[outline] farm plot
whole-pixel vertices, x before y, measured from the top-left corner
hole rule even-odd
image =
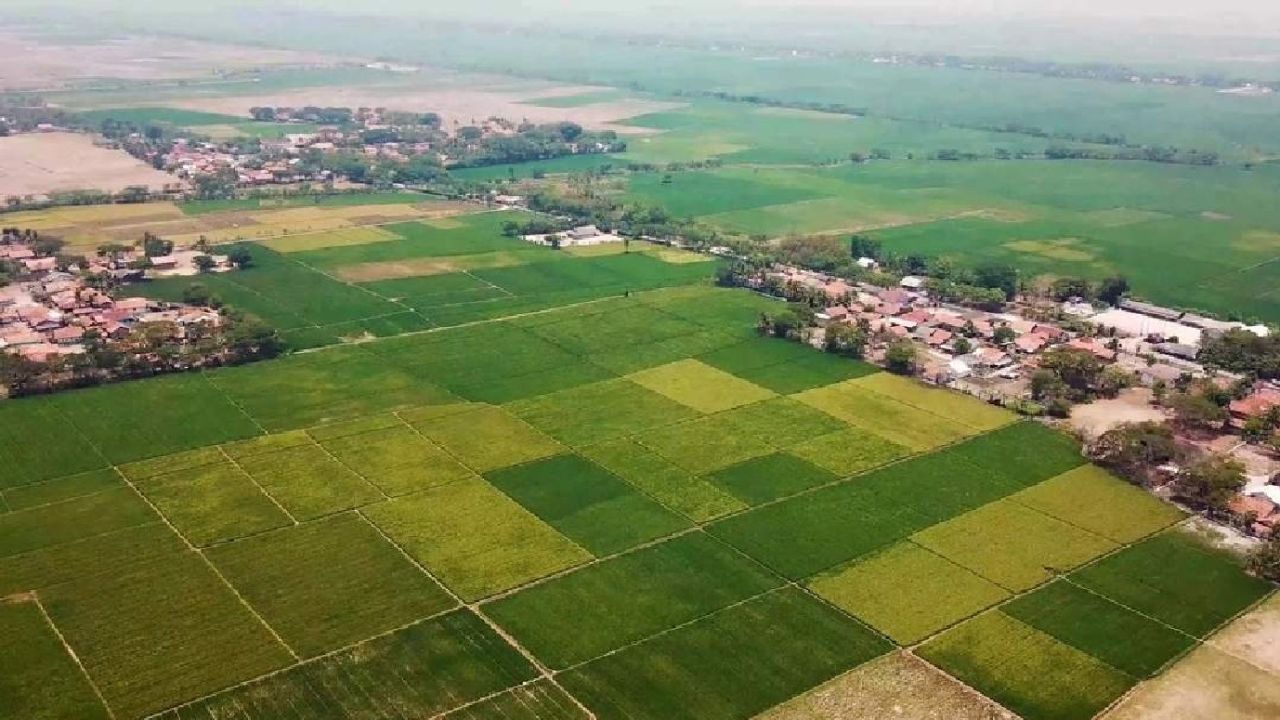
[[[847,425],[833,417],[811,407],[788,398],[777,398],[739,407],[723,413],[721,417],[739,433],[757,438],[762,442],[780,447],[789,447],[810,439],[847,429]]]
[[[783,582],[726,546],[698,531],[633,553],[626,554],[486,604],[482,610],[548,666],[559,670],[578,664],[776,588]]]
[[[111,462],[118,464],[262,434],[261,430],[223,394],[200,374],[184,374],[63,393],[47,401],[62,412],[95,448]]]
[[[532,683],[515,687],[501,694],[462,708],[443,716],[443,720],[587,720],[588,716],[569,696],[548,680],[538,680]]]
[[[528,248],[523,241],[505,236],[502,232],[503,224],[516,218],[512,212],[489,212],[453,217],[450,222],[456,227],[439,228],[418,220],[381,226],[382,230],[397,236],[384,242],[333,247],[301,253],[296,257],[308,265],[325,269],[349,280],[370,281],[382,279],[368,276],[357,269],[359,265],[369,263],[389,263],[420,258],[443,258],[489,252]]]
[[[591,555],[483,480],[477,478],[457,482],[379,504],[363,511],[369,520],[442,582],[465,600],[476,600],[568,568],[591,559]]]
[[[789,452],[842,477],[848,477],[880,466],[907,456],[911,451],[907,448],[865,431],[851,428],[816,436],[790,447]]]
[[[1141,615],[1065,580],[1050,584],[1001,607],[1001,611],[1136,678],[1143,678],[1153,675],[1173,659],[1197,644],[1194,638]]]
[[[360,227],[339,229],[327,232],[302,234],[262,240],[260,244],[278,252],[285,253],[302,252],[327,248],[366,244],[387,241],[400,237],[394,233],[377,226]]]
[[[416,420],[411,412],[401,416],[417,429],[475,471],[486,472],[555,455],[564,449],[560,445],[531,426],[500,408],[488,406],[478,406],[466,411],[438,417]]]
[[[67,582],[90,579],[99,575],[114,575],[131,566],[147,563],[164,556],[181,553],[189,548],[182,539],[159,521],[112,531],[7,557],[0,558],[0,596],[32,591]]]
[[[1051,578],[1054,573],[1070,570],[1117,547],[1115,543],[1011,501],[1002,499],[947,522],[922,531],[912,538],[919,544],[1012,591],[1026,590]]]
[[[715,613],[693,623],[561,674],[562,684],[602,720],[621,718],[665,720],[743,720],[889,650],[890,644],[835,610],[794,589],[782,589]]]
[[[0,465],[6,469],[0,477],[0,490],[105,467],[108,463],[97,451],[51,403],[35,398],[24,400],[8,400],[0,405]],[[48,452],[40,439],[59,437],[59,452]]]
[[[585,356],[660,342],[687,335],[701,329],[696,324],[640,303],[624,303],[610,307],[603,313],[571,313],[566,316],[555,314],[556,322],[546,322],[540,317],[538,322],[522,323],[520,318],[512,322],[518,325],[525,325],[535,334],[574,354]]]
[[[207,555],[254,610],[301,656],[310,657],[406,625],[412,621],[448,610],[456,604],[444,591],[359,516],[347,514],[211,548]]]
[[[818,594],[884,633],[901,645],[911,645],[951,625],[967,618],[1009,597],[1009,593],[972,572],[910,542],[904,542],[866,559],[825,573],[809,581],[809,586]]]
[[[5,679],[0,685],[0,705],[8,716],[33,720],[57,720],[61,718],[74,718],[84,720],[107,720],[110,716],[84,675],[67,652],[35,602],[0,600],[0,637],[4,637],[9,650],[0,655],[0,676]]]
[[[402,717],[432,717],[536,678],[536,670],[471,612],[463,610],[423,622],[332,655],[325,656],[162,715],[161,720],[186,720],[215,717],[227,720],[252,720],[265,717],[288,717],[300,720],[389,720]]]
[[[718,471],[706,477],[710,482],[750,505],[754,505],[767,502],[835,481],[836,475],[790,454],[784,453],[774,453],[740,463]]]
[[[694,360],[684,360],[632,374],[628,377],[634,382],[703,413],[714,413],[772,398],[774,394],[770,391]]]
[[[246,440],[225,444],[216,449],[233,462],[248,458],[272,453],[301,446],[312,444],[312,438],[306,431],[296,430],[260,436]]]
[[[609,555],[688,527],[688,521],[672,512],[601,467],[575,455],[561,455],[486,474],[487,480],[541,519],[598,557]]]
[[[0,514],[0,557],[8,557],[83,539],[118,530],[156,522],[160,520],[146,503],[127,487],[119,487],[68,501]]]
[[[1271,589],[1264,581],[1245,575],[1235,558],[1205,546],[1188,534],[1174,530],[1162,534],[1130,547],[1069,576],[1072,582],[1118,603],[1196,637],[1203,637],[1263,597]]]
[[[653,427],[666,425],[695,417],[696,411],[625,379],[612,379],[518,401],[507,406],[508,410],[548,435],[568,445],[576,447],[615,439]]]
[[[1120,696],[1135,682],[1134,678],[999,611],[991,611],[932,639],[917,650],[918,654],[1028,720],[1087,720]]]
[[[854,385],[885,395],[895,400],[962,424],[980,431],[989,431],[1011,423],[1017,418],[1009,411],[990,405],[968,395],[939,388],[930,388],[917,381],[888,373],[876,373],[854,381]]]
[[[52,618],[117,717],[140,717],[285,666],[292,659],[288,653],[197,555],[187,553],[170,556],[109,575],[81,578],[45,589],[40,594]]]
[[[304,445],[272,453],[241,459],[238,464],[295,520],[309,520],[380,501],[385,497],[378,489],[336,460],[320,446]]]
[[[759,720],[863,720],[898,717],[913,720],[1014,720],[1011,713],[907,652],[899,652],[872,661],[759,716]]]
[[[657,453],[631,439],[622,439],[578,449],[581,454],[650,495],[666,506],[696,521],[706,521],[745,508],[746,504],[708,482],[695,476]]]
[[[1182,519],[1186,515],[1173,505],[1159,500],[1148,492],[1127,483],[1094,465],[1084,465],[1015,494],[1014,500],[1066,522],[1120,543],[1133,543]]]
[[[876,374],[878,370],[872,365],[819,352],[796,343],[778,339],[757,337],[737,344],[700,355],[698,360],[781,394],[791,394],[860,377]]]
[[[646,447],[656,452],[671,462],[696,475],[706,474],[743,461],[769,454],[773,451],[772,447],[760,443],[758,439],[735,434],[731,421],[722,415],[712,415],[687,422],[650,430],[638,435],[637,440]]]
[[[807,391],[794,396],[798,400],[843,420],[859,428],[878,435],[887,440],[920,451],[926,451],[976,434],[975,430],[860,387],[857,379]]]
[[[56,479],[20,486],[6,490],[0,490],[0,497],[9,510],[20,510],[88,496],[104,490],[120,487],[123,481],[114,469],[100,469]]]
[[[969,461],[991,475],[993,481],[1015,489],[1026,488],[1064,473],[1086,463],[1078,442],[1069,436],[1039,423],[1023,422],[1013,424],[983,435],[949,449],[948,453]]]
[[[389,496],[398,496],[472,477],[475,474],[443,450],[412,429],[399,424],[397,418],[391,418],[398,426],[324,440],[321,444],[340,461]]]
[[[200,547],[285,526],[293,522],[292,518],[238,467],[225,459],[219,463],[184,469],[134,480],[135,485],[191,544]]]

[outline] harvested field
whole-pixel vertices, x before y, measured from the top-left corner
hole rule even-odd
[[[1234,656],[1208,645],[1202,645],[1172,667],[1164,674],[1141,685],[1104,716],[1104,720],[1258,720],[1280,716],[1280,678]]]
[[[756,720],[866,720],[898,717],[902,720],[1017,720],[1012,714],[908,653],[900,652],[870,662],[820,686],[759,716]]]
[[[363,511],[372,522],[436,577],[465,600],[476,600],[559,571],[591,559],[591,555],[483,480],[477,478],[457,482],[379,504]]]
[[[558,670],[586,661],[781,586],[782,581],[703,533],[692,533],[656,546],[621,556],[484,605],[483,610],[547,665]]]
[[[162,720],[211,717],[229,720],[252,720],[262,717],[291,717],[300,720],[354,720],[383,716],[388,707],[415,717],[431,717],[536,678],[536,670],[470,611],[462,610],[374,639],[350,649],[305,663],[161,716]],[[399,682],[385,682],[389,678],[397,678]]]
[[[794,589],[782,589],[720,611],[694,623],[561,674],[562,684],[602,720],[618,718],[641,720],[744,720],[891,649],[889,644],[835,610]]]
[[[279,252],[285,253],[306,251],[326,248],[373,243],[395,239],[396,235],[377,226],[366,226],[321,233],[296,235],[265,240],[261,244]]]
[[[0,197],[35,195],[77,190],[98,190],[106,192],[117,192],[131,186],[144,186],[158,190],[179,180],[134,158],[122,151],[96,146],[91,136],[73,133],[34,133],[0,137]]]
[[[487,474],[485,479],[531,512],[597,557],[603,557],[688,527],[688,522],[601,467],[576,455],[560,455]]]
[[[884,633],[901,645],[911,645],[942,629],[967,618],[1009,597],[1008,592],[962,567],[913,543],[905,542],[851,565],[825,573],[809,581],[810,589]]]
[[[1270,598],[1252,610],[1231,623],[1210,638],[1207,643],[1280,677],[1280,644],[1276,641],[1280,632],[1280,595],[1273,594]]]
[[[445,591],[381,536],[379,532],[358,515],[346,514],[314,523],[297,526],[213,548],[207,555],[247,603],[302,657],[311,657],[398,628],[415,620],[448,610],[456,604]]]
[[[918,649],[920,656],[1017,713],[1025,720],[1088,720],[1125,692],[1136,681],[1129,676],[998,611],[989,612],[934,638]]]

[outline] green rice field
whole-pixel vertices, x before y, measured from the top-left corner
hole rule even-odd
[[[884,375],[871,366],[750,335],[755,316],[773,301],[742,291],[687,285],[296,355],[262,363],[0,403],[0,624],[24,641],[0,697],[11,707],[40,706],[32,717],[301,718],[435,716],[456,719],[706,718],[745,720],[903,647],[1030,720],[1084,720],[1140,680],[1158,673],[1271,590],[1181,528],[1181,512],[1087,464],[1073,439],[975,400]],[[51,432],[72,452],[51,456],[30,449]]]

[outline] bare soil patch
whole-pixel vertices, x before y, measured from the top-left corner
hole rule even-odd
[[[90,189],[116,192],[130,186],[139,185],[157,189],[177,181],[174,177],[153,168],[121,151],[96,146],[90,136],[71,133],[36,133],[0,138],[0,196],[47,194],[52,192]]]
[[[1009,720],[1016,716],[909,653],[899,652],[864,665],[757,717],[757,720]]]
[[[1222,630],[1210,640],[1209,644],[1275,675],[1275,683],[1280,683],[1280,595],[1272,595],[1269,599]]]
[[[1070,425],[1091,439],[1123,423],[1162,420],[1164,416],[1161,410],[1150,405],[1151,393],[1147,388],[1132,388],[1121,392],[1116,399],[1100,400],[1073,408],[1070,417]]]
[[[1111,711],[1104,715],[1104,720],[1261,720],[1280,717],[1280,678],[1257,667],[1206,644],[1195,650],[1162,675],[1140,685]]]

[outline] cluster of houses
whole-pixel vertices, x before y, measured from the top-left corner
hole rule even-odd
[[[522,239],[533,244],[561,248],[591,246],[622,242],[624,238],[615,233],[602,231],[594,225],[586,225],[555,233],[522,235]]]

